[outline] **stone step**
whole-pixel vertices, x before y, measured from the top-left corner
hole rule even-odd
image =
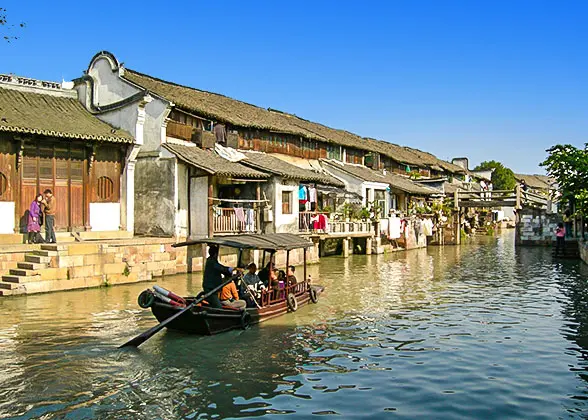
[[[48,250],[42,250],[44,249],[40,250],[34,251],[35,256],[36,255],[48,257],[56,256],[60,255],[58,251]]]
[[[47,264],[45,263],[22,262],[17,262],[17,266],[19,269],[32,270],[38,270],[42,269],[47,268]]]
[[[28,255],[25,255],[25,262],[37,263],[41,263],[48,264],[51,260],[51,258],[46,256],[42,256],[30,254],[26,254]]]
[[[37,270],[31,269],[15,268],[17,269],[10,269],[9,272],[10,275],[23,276],[28,276],[37,275]]]
[[[24,283],[35,282],[41,281],[41,276],[37,275],[29,276],[28,276],[5,275],[1,277],[3,282],[20,284]]]
[[[19,284],[17,283],[4,282],[0,282],[0,289],[9,290],[17,289],[19,286]]]
[[[48,251],[65,251],[68,249],[67,245],[59,244],[42,244],[41,246],[41,250]]]
[[[11,296],[12,294],[12,290],[0,289],[0,296]]]

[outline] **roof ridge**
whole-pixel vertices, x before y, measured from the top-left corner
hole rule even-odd
[[[269,109],[264,108],[260,106],[253,104],[222,94],[201,89],[190,86],[184,85],[166,80],[155,77],[135,70],[124,67],[124,72],[127,72],[133,73],[137,75],[151,79],[158,82],[164,83],[170,85],[188,89],[203,93],[225,98],[251,106],[257,108],[261,110],[268,111]],[[135,84],[137,82],[131,81]],[[123,72],[123,78],[124,74]]]

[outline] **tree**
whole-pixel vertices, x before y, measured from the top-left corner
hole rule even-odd
[[[548,174],[556,180],[558,187],[558,191],[561,195],[561,201],[575,207],[577,213],[584,215],[588,215],[588,152],[584,149],[580,149],[568,144],[563,145],[557,145],[547,150],[549,155],[540,165],[546,168]]]
[[[502,163],[492,160],[490,161],[484,161],[474,169],[475,171],[482,170],[487,170],[494,169],[491,176],[491,180],[494,189],[499,190],[509,190],[514,189],[516,184],[516,180],[514,174],[512,170],[506,167]]]
[[[4,31],[13,29],[16,26],[14,25],[9,24],[7,16],[7,9],[0,7],[0,28],[4,29]],[[5,35],[0,35],[5,41],[9,42],[12,40],[18,39],[18,37],[4,34]],[[24,23],[20,23],[18,26],[22,29],[25,25]]]

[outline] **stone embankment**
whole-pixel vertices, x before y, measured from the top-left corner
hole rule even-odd
[[[0,273],[2,277],[0,284],[0,295],[4,296],[104,286],[150,280],[154,277],[188,272],[186,248],[171,248],[173,240],[155,239],[154,240],[126,241],[119,243],[93,243],[47,244],[31,247],[17,247],[0,253]]]
[[[171,246],[176,241],[171,238],[137,238],[129,240],[104,242],[83,242],[34,245],[19,245],[7,246],[0,250],[0,296],[7,296],[108,286],[113,285],[149,281],[156,277],[203,271],[202,245],[176,248]],[[222,263],[233,266],[237,264],[237,254],[236,250],[222,248],[220,259]],[[260,267],[263,260],[262,253],[257,251],[243,254],[241,263],[246,264],[254,260]],[[293,250],[290,255],[290,264],[299,265],[303,263],[303,253],[299,250]],[[318,262],[318,247],[310,249],[307,258],[308,263]],[[286,266],[285,252],[279,252],[276,257],[276,261],[279,266]]]

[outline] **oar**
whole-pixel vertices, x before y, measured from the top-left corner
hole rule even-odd
[[[244,282],[243,278],[240,278],[240,282],[243,284],[244,284],[246,292],[248,292],[249,296],[250,296],[257,307],[259,309],[261,309],[261,307],[258,303],[256,299],[251,291],[248,287],[248,285]]]
[[[144,332],[120,346],[118,348],[122,348],[130,346],[137,347],[146,341],[174,320],[179,317],[190,309],[204,300],[208,297],[217,292],[226,285],[233,281],[233,278],[231,278],[214,289],[207,293],[199,299],[193,302],[180,311],[165,320],[159,324]]]

